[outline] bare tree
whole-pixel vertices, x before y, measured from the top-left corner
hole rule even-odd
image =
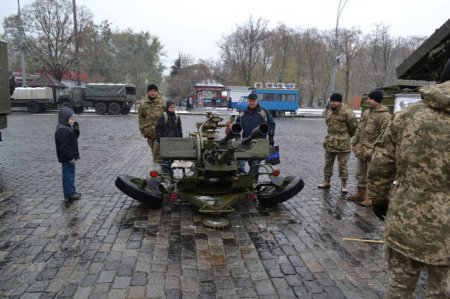
[[[262,47],[262,43],[266,37],[266,34],[268,21],[261,18],[259,18],[255,21],[251,16],[246,23],[240,26],[237,26],[236,30],[228,36],[224,37],[222,42],[218,44],[222,53],[222,57],[226,64],[229,64],[238,71],[246,85],[250,85],[252,78],[252,74],[256,66],[260,63]]]
[[[312,107],[315,97],[316,93],[320,87],[319,83],[320,81],[320,77],[326,75],[319,71],[324,67],[320,64],[325,64],[326,56],[326,48],[322,36],[319,31],[315,28],[311,28],[306,30],[303,35],[303,44],[305,56],[305,62],[307,70],[308,82],[307,87],[309,99],[308,105]]]
[[[278,76],[278,82],[282,82],[285,78],[286,64],[292,39],[290,35],[289,29],[283,24],[282,24],[274,30],[275,36],[278,37],[276,41],[278,51],[281,57],[280,56],[281,64]]]
[[[375,84],[377,88],[383,87],[385,84],[389,66],[391,62],[391,57],[393,45],[393,41],[389,33],[389,27],[382,24],[376,24],[373,32],[368,38],[368,46],[367,44],[369,58],[368,61],[369,73],[371,78]]]
[[[26,36],[25,40],[27,49],[27,55],[31,60],[35,69],[42,69],[52,74],[59,80],[61,80],[65,72],[71,68],[75,60],[73,42],[75,36],[73,22],[73,9],[72,2],[68,0],[52,1],[54,0],[36,0],[23,9],[23,22],[25,29]],[[79,7],[77,11],[78,17],[78,33],[81,37],[86,27],[92,20],[92,15],[85,7]]]
[[[344,65],[344,99],[348,100],[350,92],[351,83],[354,70],[353,65],[354,60],[361,46],[361,39],[360,41],[361,31],[358,29],[353,28],[351,29],[343,29],[340,34],[340,40],[339,44],[342,55],[339,59]]]

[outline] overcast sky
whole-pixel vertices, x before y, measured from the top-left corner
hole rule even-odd
[[[196,59],[219,59],[219,50],[217,44],[223,36],[232,32],[236,26],[244,23],[251,15],[256,19],[261,17],[269,21],[269,28],[273,28],[282,23],[291,28],[306,28],[315,27],[322,31],[335,28],[339,0],[270,0],[231,0],[225,1],[203,0],[161,0],[157,1],[145,0],[76,0],[77,5],[86,6],[93,14],[96,24],[106,19],[113,24],[113,29],[123,29],[131,28],[137,31],[147,31],[154,35],[158,36],[164,46],[166,57],[162,60],[166,66],[170,66],[177,57],[179,52],[191,55]],[[392,36],[429,36],[450,18],[450,0],[348,0],[340,18],[339,27],[358,27],[365,33],[370,33],[377,23],[389,24]],[[17,0],[0,0],[0,18],[17,13]],[[20,0],[21,8],[34,0]]]

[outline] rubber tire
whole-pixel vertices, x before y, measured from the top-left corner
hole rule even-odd
[[[279,110],[275,112],[275,116],[278,118],[280,118],[284,116],[284,111]]]
[[[162,207],[164,196],[159,190],[150,190],[146,188],[144,189],[132,182],[131,179],[134,177],[128,176],[118,176],[115,181],[115,186],[125,194],[134,199],[149,207],[154,209],[158,209]]]
[[[73,109],[76,114],[80,114],[83,113],[84,109],[84,107],[82,106],[80,107],[74,107],[74,109]]]
[[[46,111],[46,107],[45,104],[40,104],[40,113],[42,113]]]
[[[108,113],[112,115],[119,115],[117,114],[121,113],[122,108],[121,107],[117,102],[111,102],[108,107]]]
[[[107,107],[105,103],[103,102],[98,102],[97,104],[96,102],[95,108],[95,112],[99,115],[104,115],[107,111]]]
[[[35,102],[30,102],[29,104],[28,102],[27,109],[29,113],[30,113],[37,114],[35,113],[40,113],[41,111],[41,107],[39,103]]]
[[[276,205],[281,203],[291,198],[299,193],[304,187],[304,183],[302,179],[298,177],[289,176],[285,178],[291,181],[287,186],[280,190],[266,194],[259,192],[257,194],[257,198],[260,205],[264,207],[268,207]]]
[[[131,107],[127,108],[123,108],[121,109],[121,113],[122,115],[126,115],[130,113]]]

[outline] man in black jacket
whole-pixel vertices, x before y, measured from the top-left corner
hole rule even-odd
[[[270,112],[264,109],[258,104],[257,95],[251,92],[248,97],[248,105],[246,109],[242,112],[240,114],[236,120],[236,123],[240,123],[243,129],[242,134],[242,138],[245,138],[251,135],[252,131],[260,125],[266,123],[269,127],[268,137],[270,146],[274,146],[275,123]],[[260,160],[249,160],[248,163],[250,168],[249,172],[253,172],[257,178],[259,168]],[[238,169],[239,173],[245,173],[245,161],[239,159],[238,164]],[[266,138],[267,136],[262,137]]]
[[[70,200],[76,200],[82,197],[80,193],[76,192],[75,185],[75,161],[80,158],[77,140],[80,134],[78,123],[75,120],[75,115],[72,109],[62,106],[59,112],[58,119],[58,123],[56,127],[55,137],[56,149],[58,160],[62,165],[62,179],[64,198]]]

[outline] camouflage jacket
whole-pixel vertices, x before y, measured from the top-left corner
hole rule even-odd
[[[346,106],[347,105],[341,104],[338,108],[334,109],[328,109],[326,116],[326,122],[328,129],[328,133],[324,140],[323,145],[326,151],[333,152],[350,152],[350,139],[354,134],[357,128],[358,124],[357,119],[355,115],[351,109]]]
[[[391,115],[387,107],[383,105],[377,105],[366,110],[361,117],[358,127],[354,136],[352,142],[354,148],[355,156],[362,159],[364,158],[370,160],[373,154],[374,149],[374,145],[377,139],[384,131],[389,122]]]
[[[450,80],[445,83],[421,88],[423,100],[395,114],[382,137],[376,144],[372,161],[368,174],[368,195],[377,205],[389,201],[385,231],[385,241],[388,246],[412,259],[435,265],[450,265],[450,84]],[[395,179],[396,184],[392,185]]]
[[[147,95],[142,98],[138,112],[139,127],[142,135],[147,138],[156,138],[155,129],[159,118],[161,114],[165,109],[166,98],[159,94],[154,100],[150,100]]]

